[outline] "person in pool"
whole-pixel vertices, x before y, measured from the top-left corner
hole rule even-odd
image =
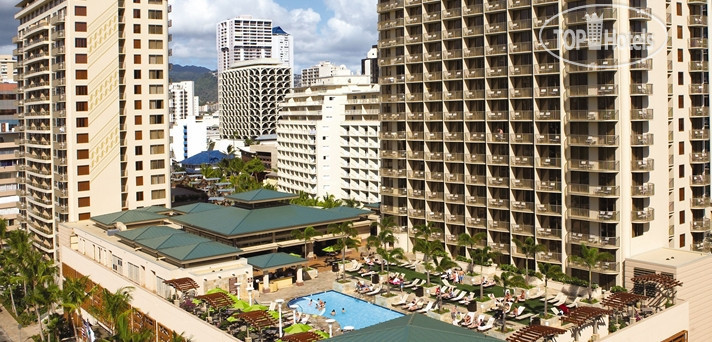
[[[342,310],[342,313],[345,313],[345,308],[342,308],[341,312]]]
[[[310,298],[310,300],[308,304],[310,307],[313,303],[313,299]]]
[[[336,314],[335,309],[332,309],[331,314],[331,316],[335,316]]]

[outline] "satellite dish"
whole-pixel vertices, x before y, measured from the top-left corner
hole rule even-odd
[[[126,231],[127,229],[126,225],[121,222],[116,222],[116,228],[120,231]]]

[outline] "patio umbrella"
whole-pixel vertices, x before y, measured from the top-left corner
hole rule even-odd
[[[268,307],[263,305],[258,304],[254,304],[256,305],[249,306],[245,308],[242,311],[244,312],[261,311],[265,311],[269,308]]]
[[[277,320],[279,319],[279,315],[278,311],[272,310],[273,311],[268,311],[268,315],[269,313],[273,318]]]
[[[332,253],[337,251],[337,249],[333,246],[329,246],[324,248],[321,250],[328,253]]]
[[[233,303],[232,308],[238,309],[243,311],[247,308],[250,307],[249,303],[243,300],[236,300],[234,304]]]
[[[313,332],[318,335],[320,336],[324,339],[326,339],[330,338],[329,334],[323,331],[319,330],[315,330],[311,332]]]
[[[284,332],[288,334],[292,334],[304,332],[309,331],[313,329],[312,327],[306,324],[297,323],[290,326],[284,329]]]

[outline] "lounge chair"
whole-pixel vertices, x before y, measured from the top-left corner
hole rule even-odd
[[[433,309],[433,306],[434,302],[427,302],[429,303],[425,306],[426,307],[417,311],[417,312],[422,313],[426,313]]]
[[[369,296],[375,295],[381,292],[382,290],[382,286],[380,285],[378,285],[373,291],[365,293]]]
[[[563,316],[563,312],[559,310],[559,309],[555,307],[551,307],[551,311],[556,315],[559,316]]]
[[[496,282],[492,280],[493,281],[486,281],[485,284],[482,285],[484,289],[485,288],[491,287],[496,285]]]
[[[305,314],[303,318],[298,322],[302,324],[307,324],[309,320],[310,316],[309,314]]]
[[[442,282],[445,286],[449,287],[453,287],[455,286],[451,285],[447,279],[442,279]]]
[[[458,302],[461,304],[462,304],[466,305],[473,300],[474,300],[475,294],[474,292],[469,292],[469,295],[465,298],[464,298]]]
[[[404,284],[404,288],[414,288],[418,286],[423,282],[425,282],[421,279],[417,278],[416,279],[409,283],[405,285]]]
[[[561,292],[554,297],[552,298],[544,298],[540,301],[546,301],[549,303],[555,303],[566,297],[566,295]]]
[[[272,301],[269,306],[268,311],[274,311],[276,308],[276,302]]]
[[[445,300],[450,300],[456,297],[462,292],[465,292],[458,289],[456,289],[452,291],[452,295],[449,294],[450,289],[448,289],[448,292],[442,294],[442,298]]]
[[[565,294],[560,300],[552,303],[550,302],[553,306],[557,307],[561,305],[566,303],[567,299],[567,297]]]
[[[461,291],[459,295],[453,298],[450,298],[449,300],[454,302],[458,302],[464,298],[467,293],[466,291]]]
[[[474,320],[476,312],[468,312],[463,318],[463,319],[458,322],[460,324],[458,325],[466,326],[471,325]],[[468,319],[469,316],[469,321]]]
[[[412,311],[410,310],[416,307],[422,306],[422,299],[420,298],[418,298],[415,303],[412,303],[412,301],[407,303],[402,306],[402,309]]]
[[[420,310],[423,306],[424,305],[422,301],[423,300],[419,301],[413,306],[408,309],[408,310],[413,312],[414,311]]]
[[[406,293],[402,295],[399,301],[396,302],[391,304],[393,306],[401,306],[409,302],[408,301],[409,294]]]
[[[525,307],[524,306],[520,306],[513,310],[511,311],[508,316],[512,318],[515,318],[523,314]]]
[[[577,308],[578,306],[578,304],[581,299],[581,297],[576,297],[573,302],[567,305],[567,307],[571,309],[573,308]]]
[[[544,290],[540,290],[535,294],[531,296],[528,297],[527,300],[535,299],[539,298],[543,296],[545,292]]]
[[[490,318],[484,326],[477,327],[478,331],[486,331],[490,329],[494,326],[495,321],[494,317],[490,317]]]

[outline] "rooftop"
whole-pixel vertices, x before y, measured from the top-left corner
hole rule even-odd
[[[181,165],[189,165],[216,164],[222,160],[227,158],[230,159],[234,157],[226,154],[216,150],[211,150],[209,151],[204,151],[190,157],[180,162]]]
[[[282,192],[261,188],[256,190],[238,193],[226,196],[226,199],[232,200],[238,202],[249,204],[268,202],[291,199],[297,198],[300,196],[290,193]]]
[[[710,257],[710,255],[706,253],[689,251],[679,249],[663,248],[659,248],[650,251],[631,256],[627,260],[637,261],[669,267],[681,267],[687,264],[701,260],[701,259]]]
[[[294,256],[286,253],[278,252],[274,253],[260,255],[247,258],[247,262],[255,268],[261,270],[270,270],[274,269],[287,267],[295,265],[306,264],[307,260],[303,258]]]
[[[142,223],[159,222],[167,218],[167,216],[153,212],[150,210],[143,208],[146,210],[139,209],[123,211],[90,217],[92,218],[90,219],[104,226],[111,226],[119,222],[126,224],[135,224]]]
[[[209,203],[204,203],[200,202],[198,203],[191,204],[175,207],[171,210],[184,214],[196,213],[206,211],[219,209],[225,207]]]

